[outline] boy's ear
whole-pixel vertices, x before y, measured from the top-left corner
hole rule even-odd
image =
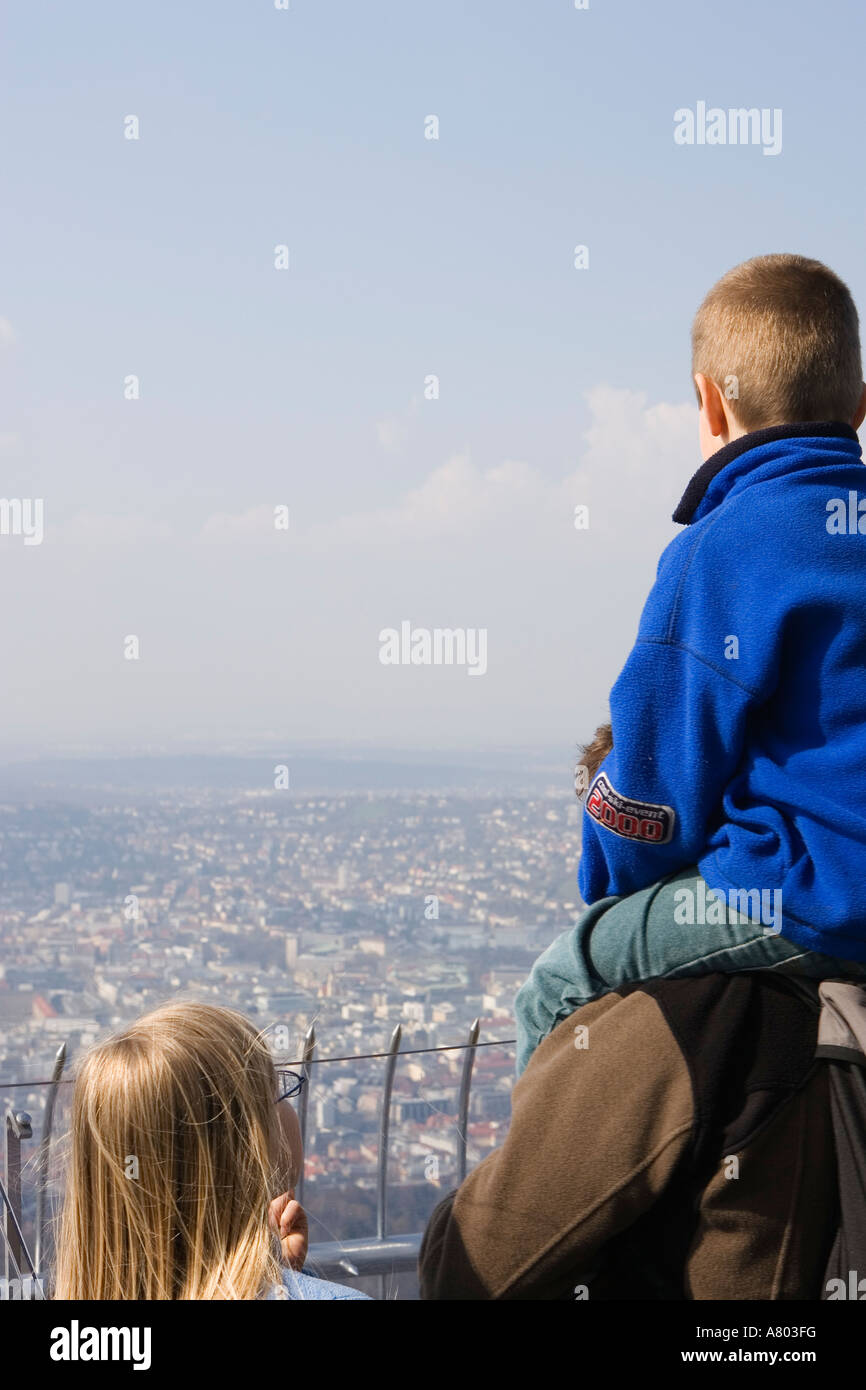
[[[866,383],[864,383],[857,409],[851,423],[853,428],[857,431],[866,417]]]
[[[700,412],[704,415],[710,434],[715,437],[725,434],[728,426],[727,416],[722,399],[722,395],[718,387],[712,380],[702,373],[697,373],[694,377],[695,384],[698,395]]]

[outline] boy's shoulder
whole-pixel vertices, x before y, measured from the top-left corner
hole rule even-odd
[[[706,571],[723,580],[726,575],[748,572],[756,576],[770,575],[795,563],[805,580],[808,575],[801,565],[805,555],[832,561],[840,557],[832,539],[842,530],[857,532],[857,496],[863,500],[863,529],[859,534],[866,534],[866,470],[861,463],[854,468],[841,466],[836,476],[825,469],[767,479],[767,483],[732,492],[708,514],[687,525],[667,544],[658,562],[658,578],[680,576],[691,570]],[[851,492],[859,482],[860,488],[852,505]],[[856,519],[849,525],[852,511]]]
[[[730,481],[724,493],[676,536],[665,551],[681,559],[697,552],[712,554],[723,546],[731,559],[736,559],[736,549],[731,548],[732,537],[746,550],[749,546],[774,549],[780,552],[807,539],[819,544],[833,532],[827,517],[848,501],[851,490],[863,499],[866,513],[866,469],[861,459],[848,455],[828,459],[825,453],[802,449],[794,467],[785,467],[785,459],[774,458]]]

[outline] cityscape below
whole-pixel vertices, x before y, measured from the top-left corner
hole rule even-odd
[[[428,769],[408,788],[405,768],[395,777],[396,789],[358,790],[360,765],[353,765],[348,791],[331,787],[307,794],[283,786],[279,764],[268,788],[237,769],[208,779],[178,761],[177,786],[150,774],[131,788],[93,765],[87,777],[19,787],[0,804],[0,934],[0,1093],[5,1107],[29,1111],[39,1134],[55,1052],[63,1040],[70,1048],[69,1077],[83,1048],[171,997],[194,998],[240,1009],[264,1030],[280,1065],[301,1062],[306,1031],[315,1026],[318,1061],[310,1068],[304,1197],[314,1242],[370,1236],[376,1220],[377,1140],[384,1060],[396,1025],[402,1030],[393,1094],[389,1151],[389,1228],[392,1234],[421,1230],[435,1203],[457,1183],[457,1096],[464,1053],[423,1050],[463,1045],[477,1017],[481,1043],[512,1043],[514,995],[540,951],[572,923],[581,903],[576,884],[579,844],[578,805],[559,780],[530,789],[506,772],[498,792],[493,769],[462,773],[466,785],[431,786]],[[490,1045],[475,1054],[467,1137],[469,1167],[502,1142],[509,1120],[515,1049]],[[55,1127],[62,1137],[71,1086],[62,1086]],[[34,1216],[25,1167],[25,1229]]]

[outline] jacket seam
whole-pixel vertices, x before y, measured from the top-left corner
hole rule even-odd
[[[679,579],[673,601],[668,626],[668,636],[672,632],[680,611],[682,591],[690,570],[701,544],[719,523],[723,520],[726,497],[721,500],[715,516],[704,529],[694,536],[693,542],[683,563],[682,572]]]
[[[639,636],[635,645],[648,644],[667,646],[683,652],[713,671],[732,685],[742,690],[750,696],[755,697],[759,695],[758,690],[735,678],[720,666],[697,652],[686,644],[670,637],[659,637]]]
[[[699,533],[694,538],[684,562],[674,595],[667,627],[666,639],[672,641],[672,635],[676,621],[679,615],[680,603],[682,590],[699,546],[702,537]]]

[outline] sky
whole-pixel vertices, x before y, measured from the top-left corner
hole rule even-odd
[[[763,251],[798,251],[827,261],[866,305],[861,134],[864,12],[856,0],[695,6],[694,0],[588,0],[429,0],[206,0],[7,3],[0,9],[0,207],[0,498],[43,500],[42,544],[0,534],[0,756],[340,747],[417,750],[570,749],[606,717],[607,694],[629,651],[660,552],[678,531],[669,518],[699,460],[688,328],[704,292],[732,264]],[[781,147],[675,143],[675,112],[698,105],[781,111]],[[380,633],[402,626],[486,632],[487,668],[382,664]],[[574,528],[574,507],[589,507],[587,529]],[[275,529],[276,507],[288,508],[288,529]]]

